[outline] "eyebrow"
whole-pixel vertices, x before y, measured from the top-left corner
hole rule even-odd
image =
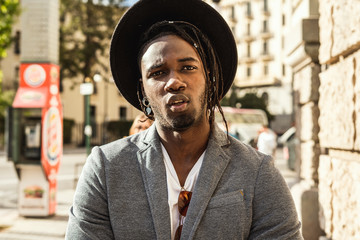
[[[191,62],[198,62],[199,64],[199,60],[196,59],[192,57],[184,57],[186,58],[182,58],[176,61],[180,62],[178,63]],[[154,64],[146,71],[149,72],[155,69],[162,67],[165,64],[161,62],[159,63],[158,64],[156,63]]]
[[[188,57],[180,59],[179,58],[178,62],[189,62],[187,61],[200,62],[198,60],[192,57]]]
[[[162,67],[164,64],[165,63],[161,63],[157,64],[153,64],[148,70],[147,68],[147,72],[149,72],[155,69]]]

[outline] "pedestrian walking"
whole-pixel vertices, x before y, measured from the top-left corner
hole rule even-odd
[[[113,35],[110,52],[110,61],[112,73],[118,88],[127,101],[145,113],[148,118],[155,120],[151,127],[139,133],[93,149],[85,165],[77,186],[66,235],[66,239],[262,239],[301,239],[300,225],[290,192],[282,176],[274,166],[271,157],[263,154],[224,133],[214,121],[214,112],[217,107],[221,113],[220,101],[232,85],[237,67],[237,52],[234,38],[229,27],[219,13],[206,3],[199,0],[140,0],[127,11],[118,24]]]
[[[263,125],[262,129],[261,129],[257,139],[257,149],[261,152],[270,155],[274,157],[275,155],[277,144],[277,137],[273,130],[271,129],[270,129],[268,125]]]

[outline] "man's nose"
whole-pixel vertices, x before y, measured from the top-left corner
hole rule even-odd
[[[180,91],[184,90],[187,86],[186,84],[177,73],[173,72],[169,75],[169,79],[167,82],[165,86],[165,91],[169,92],[173,92]]]

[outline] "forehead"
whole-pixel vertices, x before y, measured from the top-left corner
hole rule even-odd
[[[163,57],[169,55],[173,56],[174,55],[179,58],[186,57],[192,57],[200,60],[200,59],[196,50],[195,47],[180,37],[176,35],[165,35],[154,39],[147,44],[144,48],[143,54],[141,60],[141,62],[152,60],[154,60],[154,57]]]

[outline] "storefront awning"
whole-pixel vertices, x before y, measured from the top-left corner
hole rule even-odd
[[[17,91],[15,98],[15,99],[12,106],[15,108],[41,108],[46,106],[48,95],[48,91],[46,87],[34,88],[32,88],[20,87]]]

